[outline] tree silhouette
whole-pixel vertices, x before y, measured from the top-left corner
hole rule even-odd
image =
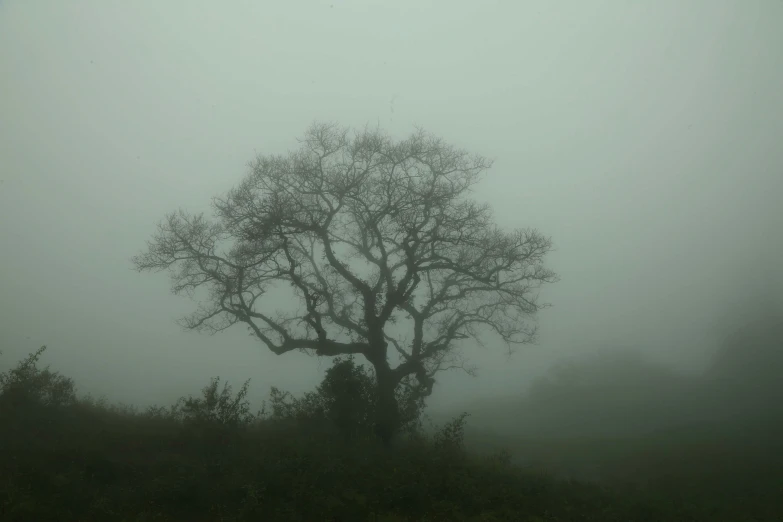
[[[170,271],[173,293],[193,294],[199,289],[207,290],[197,311],[183,320],[186,328],[214,333],[243,322],[257,339],[277,355],[299,349],[319,356],[362,355],[373,366],[376,378],[376,431],[387,444],[400,423],[395,389],[407,381],[416,398],[430,395],[436,372],[452,368],[473,371],[464,361],[456,343],[470,339],[480,342],[486,332],[494,333],[510,347],[535,340],[534,315],[543,307],[536,292],[543,283],[556,281],[556,275],[542,264],[552,241],[531,228],[505,232],[495,225],[489,207],[465,197],[492,162],[453,147],[420,129],[397,143],[382,131],[365,129],[355,133],[333,124],[315,123],[306,132],[299,150],[284,156],[258,156],[244,180],[224,196],[214,199],[215,220],[179,211],[166,216],[144,253],[132,258],[137,270]],[[262,304],[263,297],[282,281],[291,286],[293,310],[270,313],[271,303]],[[389,359],[394,352],[399,364]]]

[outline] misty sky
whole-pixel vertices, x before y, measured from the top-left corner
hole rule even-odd
[[[159,220],[171,210],[209,211],[210,198],[238,184],[255,154],[286,153],[314,119],[358,127],[370,122],[403,139],[418,124],[451,143],[496,160],[475,195],[491,203],[502,227],[539,227],[557,245],[549,263],[562,277],[542,295],[555,306],[541,313],[540,344],[521,348],[509,361],[503,348],[469,352],[480,376],[442,375],[431,404],[453,405],[470,397],[520,391],[556,358],[605,346],[639,349],[688,369],[699,368],[719,332],[753,311],[761,296],[780,295],[783,283],[783,2],[774,0],[524,1],[311,1],[138,2],[4,0],[0,2],[0,324],[0,370],[45,343],[50,347],[44,360],[76,381],[79,390],[142,406],[197,392],[214,375],[238,385],[249,377],[254,401],[266,395],[271,384],[296,392],[313,388],[328,363],[296,353],[278,357],[249,337],[243,327],[212,337],[182,331],[173,321],[192,310],[195,303],[170,295],[167,275],[136,274],[129,258],[143,249]]]

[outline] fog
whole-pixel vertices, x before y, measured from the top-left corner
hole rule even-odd
[[[775,1],[653,2],[384,2],[330,0],[323,2],[7,2],[0,3],[0,252],[0,368],[5,369],[45,343],[49,348],[42,360],[76,381],[79,391],[143,407],[196,392],[214,375],[237,384],[251,377],[251,397],[258,406],[272,385],[296,393],[314,388],[329,362],[295,353],[277,357],[239,328],[212,337],[184,331],[174,322],[196,305],[169,292],[166,276],[134,273],[130,260],[154,233],[156,223],[170,210],[210,211],[210,200],[237,185],[255,154],[282,154],[297,147],[296,139],[316,119],[356,127],[375,125],[402,139],[419,125],[454,145],[496,159],[474,196],[491,204],[502,227],[535,227],[553,239],[556,249],[547,262],[562,278],[541,295],[554,306],[541,312],[539,340],[508,357],[502,345],[467,351],[479,371],[476,379],[457,372],[441,374],[429,404],[434,410],[451,411],[495,397],[516,397],[559,360],[613,350],[635,353],[684,374],[700,374],[725,336],[749,321],[781,311],[783,236],[783,30],[783,3]]]

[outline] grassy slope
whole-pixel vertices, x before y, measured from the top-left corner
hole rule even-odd
[[[160,410],[142,413],[76,398],[71,381],[50,371],[36,369],[33,362],[0,376],[0,521],[216,520],[355,521],[593,521],[783,521],[783,423],[771,423],[758,416],[614,437],[604,435],[545,435],[505,428],[503,437],[491,432],[489,419],[480,419],[465,433],[461,424],[452,423],[428,435],[401,441],[390,451],[368,439],[345,442],[331,426],[311,421],[251,419],[232,400],[212,402],[224,414],[222,423],[204,420],[217,410],[199,409],[210,400],[196,401],[190,419]],[[505,447],[510,455],[490,452]],[[505,411],[505,417],[515,418],[513,411]]]
[[[32,408],[11,420],[6,410],[0,435],[0,520],[359,520],[526,520],[530,521],[613,520],[783,520],[781,474],[775,463],[744,459],[739,447],[727,458],[729,446],[701,445],[679,435],[652,441],[511,441],[542,456],[541,463],[556,469],[592,454],[601,456],[607,466],[627,467],[623,471],[649,480],[647,484],[605,486],[552,479],[539,472],[520,470],[497,459],[465,457],[457,445],[426,441],[401,443],[397,449],[387,453],[369,440],[345,445],[329,431],[268,421],[243,429],[230,429],[177,422],[83,402],[55,409]],[[658,468],[640,466],[630,455]]]

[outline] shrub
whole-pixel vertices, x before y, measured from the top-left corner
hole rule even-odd
[[[210,384],[202,389],[202,397],[196,397],[180,398],[170,411],[170,415],[191,424],[216,424],[228,427],[234,427],[246,425],[254,420],[254,415],[250,412],[249,403],[246,399],[249,383],[249,378],[236,394],[232,397],[232,387],[225,381],[222,390],[218,393],[220,377],[216,377],[211,380]],[[155,416],[165,415],[165,409],[153,406],[147,410],[147,414]]]
[[[434,434],[433,439],[434,447],[452,454],[463,454],[465,449],[464,438],[466,419],[470,414],[465,411],[458,416],[445,424]]]
[[[41,356],[47,347],[43,346],[20,362],[17,367],[0,374],[0,408],[18,410],[35,406],[52,407],[59,407],[72,404],[76,401],[75,388],[73,380],[50,370],[48,366],[43,369],[38,369],[37,364]]]
[[[266,402],[263,410],[266,417],[279,420],[295,420],[299,426],[330,428],[335,430],[346,440],[354,440],[372,435],[376,409],[375,397],[376,383],[374,372],[363,365],[357,365],[352,357],[345,358],[337,357],[316,390],[297,398],[275,387],[271,388],[268,410]],[[410,389],[404,384],[397,389],[397,398],[400,410],[400,431],[406,433],[416,432],[420,427],[421,415],[424,405],[423,399],[415,399]]]

